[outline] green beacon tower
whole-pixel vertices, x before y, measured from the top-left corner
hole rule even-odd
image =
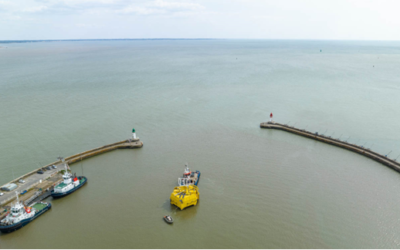
[[[132,130],[132,137],[133,139],[137,139],[134,127]]]

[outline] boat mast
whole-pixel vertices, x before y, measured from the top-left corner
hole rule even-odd
[[[64,158],[59,156],[60,157],[56,157],[64,164],[65,170],[66,171],[65,174],[69,174],[68,173],[67,163],[66,163]]]
[[[18,192],[16,191],[15,190],[17,200],[17,204],[21,203],[19,201],[19,199]]]

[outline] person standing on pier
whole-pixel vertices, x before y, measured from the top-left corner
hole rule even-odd
[[[274,114],[270,113],[270,122],[272,122],[273,115]]]

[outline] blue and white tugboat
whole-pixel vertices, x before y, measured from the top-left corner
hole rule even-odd
[[[65,196],[77,190],[81,187],[87,182],[87,178],[83,176],[72,176],[72,174],[68,172],[67,164],[65,162],[63,158],[62,160],[65,165],[65,172],[63,176],[63,180],[60,184],[56,185],[52,191],[51,192],[51,196],[54,198],[60,198]]]
[[[197,170],[193,172],[189,169],[187,162],[185,165],[185,169],[183,174],[183,178],[178,178],[178,186],[193,185],[197,186],[200,178],[201,173]]]
[[[16,230],[26,225],[38,217],[51,208],[51,203],[43,202],[39,202],[35,203],[29,207],[25,207],[19,200],[17,191],[17,202],[13,205],[8,213],[5,218],[0,221],[0,231],[3,233],[8,233]]]

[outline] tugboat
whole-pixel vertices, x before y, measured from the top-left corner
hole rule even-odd
[[[182,210],[187,207],[197,205],[199,198],[200,193],[199,193],[197,185],[200,177],[200,171],[191,172],[186,163],[186,167],[182,178],[178,178],[178,186],[174,188],[174,189],[170,197],[170,203],[176,206]]]
[[[87,182],[87,178],[83,176],[76,177],[76,175],[73,177],[68,171],[67,165],[64,160],[63,158],[62,160],[65,165],[65,172],[63,176],[63,180],[61,183],[54,187],[54,188],[51,192],[51,196],[54,198],[60,198],[65,196],[75,191],[81,187]]]
[[[191,171],[189,168],[187,162],[185,165],[185,169],[183,174],[183,178],[178,178],[178,186],[186,185],[185,183],[189,181],[189,183],[193,184],[193,185],[197,186],[201,175],[200,171],[196,170],[195,172],[191,172]]]
[[[3,233],[8,233],[16,230],[26,225],[38,217],[51,208],[51,203],[43,202],[34,203],[31,207],[25,207],[19,200],[18,194],[16,191],[17,198],[17,202],[11,208],[5,218],[0,221],[0,231]]]

